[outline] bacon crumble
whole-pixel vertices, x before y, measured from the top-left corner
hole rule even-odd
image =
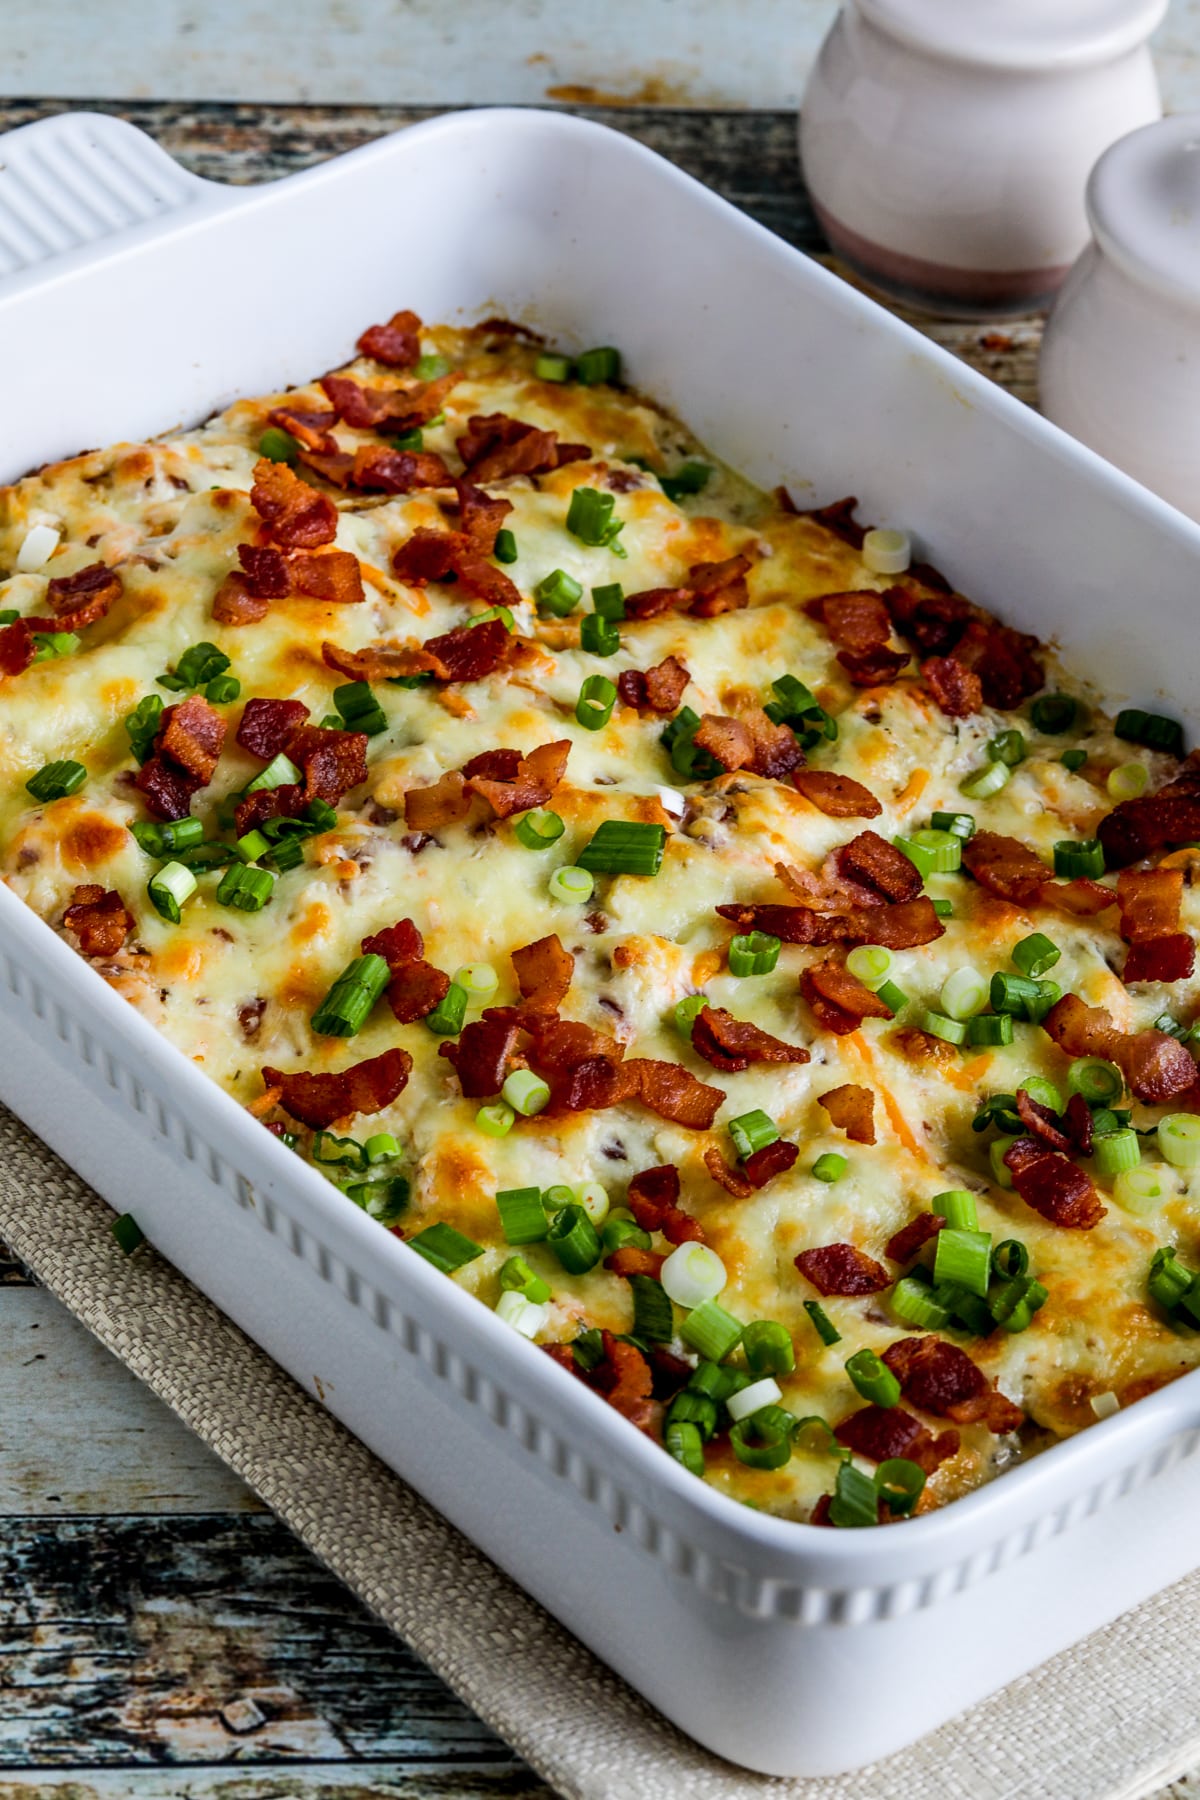
[[[854,1297],[876,1293],[892,1285],[894,1279],[882,1266],[856,1247],[847,1243],[835,1243],[800,1252],[794,1259],[797,1268],[823,1296]]]
[[[831,1123],[838,1129],[843,1130],[851,1141],[871,1145],[877,1142],[873,1116],[875,1097],[869,1088],[855,1084],[843,1084],[818,1096],[818,1104],[828,1113]]]
[[[315,1130],[326,1129],[343,1117],[380,1112],[392,1103],[405,1088],[412,1068],[412,1057],[404,1049],[394,1048],[335,1073],[294,1072],[287,1073],[265,1066],[262,1071],[265,1087],[280,1090],[279,1104],[293,1118]]]
[[[994,1387],[970,1357],[957,1346],[933,1335],[900,1339],[883,1352],[882,1360],[900,1382],[903,1397],[922,1410],[963,1424],[981,1421],[997,1435],[1017,1430],[1024,1420],[1022,1410]]]
[[[64,913],[63,921],[64,927],[78,937],[80,951],[84,956],[96,958],[114,956],[119,952],[136,923],[117,891],[104,889],[96,884],[76,885],[73,891],[71,904]]]

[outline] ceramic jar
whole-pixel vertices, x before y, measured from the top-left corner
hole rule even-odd
[[[1087,201],[1093,238],[1066,281],[1048,323],[1041,356],[1040,381],[1043,411],[1057,424],[1193,517],[1200,520],[1200,115],[1174,117],[1132,133],[1102,156],[1088,184]]]
[[[1146,40],[1165,14],[1165,0],[847,0],[816,60],[799,117],[802,162],[816,213],[833,246],[845,260],[886,291],[950,315],[975,316],[1030,310],[1047,303],[1088,239],[1083,190],[1097,156],[1120,136],[1161,116],[1161,100]]]

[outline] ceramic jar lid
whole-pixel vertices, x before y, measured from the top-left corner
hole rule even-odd
[[[943,0],[853,0],[864,17],[885,33],[919,50],[948,61],[1006,69],[1057,71],[1108,61],[1136,48],[1153,32],[1166,14],[1168,0],[970,0],[964,5]]]
[[[1137,280],[1200,309],[1200,114],[1175,116],[1132,132],[1103,154],[1089,180],[1087,203],[1093,231],[1102,250]]]

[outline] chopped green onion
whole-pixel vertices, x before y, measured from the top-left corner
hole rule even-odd
[[[695,744],[695,733],[701,723],[701,717],[691,708],[686,706],[661,730],[660,741],[669,752],[673,769],[684,779],[708,780],[723,773],[722,766],[709,753]]]
[[[1175,1168],[1191,1168],[1200,1163],[1200,1116],[1189,1114],[1180,1113],[1166,1116],[1159,1121],[1157,1129],[1158,1147],[1164,1159]]]
[[[900,1399],[901,1391],[899,1380],[872,1349],[864,1348],[853,1354],[844,1365],[853,1387],[868,1402],[885,1408],[895,1406]]]
[[[1030,1098],[1057,1114],[1064,1112],[1064,1102],[1058,1087],[1049,1079],[1035,1075],[1031,1075],[1020,1080],[1017,1087],[1024,1090]]]
[[[564,617],[570,614],[575,608],[582,596],[582,585],[559,567],[540,581],[534,591],[536,602],[542,610],[555,616]]]
[[[495,1201],[505,1239],[509,1244],[517,1246],[540,1241],[547,1237],[550,1227],[539,1188],[535,1186],[497,1191]]]
[[[261,831],[254,829],[237,839],[234,846],[234,852],[237,860],[246,864],[256,862],[271,849],[270,842]]]
[[[578,1203],[582,1206],[594,1225],[600,1227],[606,1219],[610,1208],[610,1202],[607,1190],[600,1182],[591,1181],[583,1184],[578,1190],[576,1196]]]
[[[368,1164],[375,1164],[398,1157],[400,1153],[400,1144],[392,1133],[375,1133],[364,1142],[364,1149]]]
[[[181,908],[197,890],[197,883],[192,871],[178,861],[170,861],[161,866],[150,879],[147,890],[151,902],[162,917],[173,923],[178,923],[181,918]]]
[[[588,870],[580,866],[564,865],[553,872],[548,884],[551,897],[565,903],[583,904],[591,897],[594,887],[594,878]]]
[[[1012,1135],[1021,1135],[1025,1128],[1017,1111],[1015,1093],[995,1093],[985,1099],[972,1121],[972,1129],[976,1132],[982,1132],[993,1124]]]
[[[791,1459],[793,1445],[792,1434],[795,1422],[793,1416],[781,1407],[772,1405],[761,1408],[751,1415],[737,1420],[730,1429],[730,1444],[738,1460],[747,1466],[762,1469],[778,1469]]]
[[[272,461],[294,464],[298,457],[301,447],[297,439],[286,431],[275,427],[270,427],[261,434],[258,444],[258,451],[260,455]]]
[[[1004,1160],[1007,1150],[1016,1139],[1013,1134],[1006,1134],[993,1141],[989,1147],[989,1158],[993,1179],[997,1185],[1010,1191],[1014,1186],[1012,1174]]]
[[[145,1240],[144,1234],[131,1213],[124,1213],[113,1220],[111,1227],[112,1235],[123,1254],[130,1256],[140,1247]]]
[[[1012,767],[1017,766],[1026,757],[1026,748],[1023,735],[1018,729],[1008,729],[1000,733],[987,744],[987,752],[990,759],[995,762],[1000,762]]]
[[[392,436],[388,436],[387,441],[396,449],[403,451],[416,451],[424,448],[424,432],[422,428],[418,427],[409,431]],[[431,419],[430,424],[436,422]]]
[[[726,1406],[730,1418],[736,1422],[749,1419],[764,1408],[776,1406],[782,1397],[779,1386],[772,1376],[763,1376],[736,1389],[727,1397]]]
[[[544,1327],[548,1316],[546,1306],[534,1303],[518,1292],[511,1290],[502,1292],[494,1310],[497,1317],[521,1335],[532,1341]]]
[[[1095,879],[1104,873],[1105,865],[1103,848],[1097,839],[1061,840],[1053,845],[1055,875],[1069,879],[1081,877]]]
[[[927,1478],[924,1469],[913,1461],[903,1458],[887,1458],[877,1467],[875,1481],[879,1498],[893,1517],[906,1517],[912,1514],[924,1490]]]
[[[966,1040],[966,1025],[939,1012],[928,1009],[922,1013],[918,1022],[919,1029],[951,1044],[960,1045]]]
[[[1036,729],[1047,735],[1060,735],[1070,729],[1075,722],[1078,711],[1077,701],[1072,697],[1062,693],[1055,692],[1041,696],[1033,702],[1030,713],[1031,721]]]
[[[232,675],[222,674],[210,680],[205,687],[205,697],[211,704],[218,705],[228,704],[239,698],[241,691],[241,681]]]
[[[602,1254],[599,1235],[584,1209],[578,1205],[568,1205],[555,1215],[547,1235],[547,1242],[566,1271],[573,1274],[585,1274],[598,1263]]]
[[[1024,1275],[1028,1272],[1030,1259],[1027,1247],[1020,1240],[1008,1239],[995,1246],[992,1251],[991,1260],[994,1273],[1001,1278],[1008,1279]]]
[[[611,623],[618,622],[626,617],[624,590],[621,583],[615,582],[600,585],[591,589],[594,612],[598,617]]]
[[[990,981],[990,1000],[995,1013],[1006,1013],[1019,1017],[1027,1017],[1029,1003],[1036,1003],[1038,996],[1038,984],[1027,977],[998,971]]]
[[[680,1034],[690,1042],[694,1023],[697,1016],[708,1004],[708,998],[703,994],[692,994],[678,1001],[673,1010],[673,1021]]]
[[[582,649],[590,653],[610,657],[620,648],[620,633],[616,625],[593,612],[584,616],[580,628],[580,644]]]
[[[0,610],[0,627],[5,627],[14,623],[22,616],[17,608],[5,608]]]
[[[862,559],[867,568],[876,574],[895,574],[903,572],[910,567],[912,556],[911,540],[906,532],[894,529],[874,528],[865,533],[861,548]]]
[[[357,1172],[365,1171],[368,1165],[365,1146],[354,1138],[339,1136],[323,1129],[314,1133],[311,1146],[312,1159],[322,1167],[345,1167]]]
[[[1034,1278],[1026,1275],[1007,1280],[989,1299],[989,1309],[994,1322],[1010,1332],[1019,1332],[1028,1328],[1034,1315],[1046,1301],[1048,1293],[1045,1287]]]
[[[910,1274],[896,1282],[891,1292],[890,1303],[893,1314],[901,1323],[922,1329],[941,1329],[949,1320],[949,1309],[936,1300],[928,1281],[915,1274]]]
[[[631,874],[645,876],[658,875],[664,851],[666,834],[664,826],[650,823],[613,820],[605,820],[598,827],[578,858],[578,867],[594,872]]]
[[[1092,1106],[1107,1106],[1120,1098],[1124,1090],[1124,1077],[1121,1070],[1111,1063],[1099,1058],[1086,1057],[1073,1060],[1067,1072],[1067,1086],[1070,1093],[1080,1095]]]
[[[762,1109],[754,1109],[730,1120],[728,1127],[738,1159],[744,1161],[759,1150],[777,1141],[781,1134],[775,1122]]]
[[[772,688],[777,698],[762,708],[774,723],[787,725],[796,735],[802,749],[808,751],[818,746],[822,740],[834,742],[838,735],[838,723],[821,706],[807,686],[788,673],[772,681]]]
[[[515,1120],[515,1112],[504,1102],[494,1102],[480,1107],[476,1113],[475,1122],[476,1128],[489,1137],[500,1138],[507,1135]]]
[[[978,1014],[988,1002],[989,984],[979,972],[968,965],[953,971],[946,979],[942,986],[939,997],[942,1011],[952,1020],[965,1021]]]
[[[846,967],[849,973],[865,987],[875,993],[888,978],[894,961],[893,953],[885,947],[874,945],[860,945],[850,951],[846,959]]]
[[[566,529],[581,542],[590,547],[618,548],[617,540],[624,523],[612,518],[615,502],[614,494],[582,485],[572,491],[566,522]]]
[[[538,356],[535,362],[535,375],[540,380],[558,383],[566,382],[571,378],[572,367],[570,359],[559,354],[543,353]]]
[[[752,1374],[777,1376],[791,1373],[795,1367],[795,1353],[792,1338],[784,1326],[776,1321],[756,1320],[748,1324],[743,1332],[742,1347]]]
[[[553,1215],[560,1211],[564,1207],[577,1204],[577,1196],[573,1188],[563,1182],[550,1186],[541,1193],[541,1203],[544,1209]]]
[[[192,646],[180,656],[173,671],[158,678],[158,685],[176,692],[197,689],[224,674],[231,666],[229,657],[211,642],[203,641]]]
[[[535,1304],[542,1304],[550,1298],[551,1288],[529,1265],[521,1256],[512,1256],[502,1265],[499,1275],[499,1280],[502,1291],[518,1292],[526,1299]]]
[[[527,1069],[514,1070],[506,1079],[501,1090],[503,1099],[521,1116],[532,1116],[542,1111],[549,1102],[550,1096],[549,1086],[543,1079]]]
[[[734,936],[730,942],[728,952],[728,966],[730,974],[739,979],[764,975],[773,971],[777,965],[781,948],[781,940],[769,934],[755,931],[748,934]]]
[[[584,728],[594,731],[601,729],[609,722],[617,696],[617,687],[608,677],[598,674],[587,676],[582,684],[575,708],[575,720]]]
[[[216,840],[207,840],[179,851],[176,859],[194,872],[209,872],[227,867],[237,859],[233,847]]]
[[[878,996],[894,1015],[900,1012],[908,1003],[908,997],[897,984],[889,980],[883,983],[877,990]]]
[[[462,987],[473,1000],[482,1000],[488,998],[495,993],[498,986],[498,976],[491,964],[487,963],[464,964],[454,973],[454,983]]]
[[[1035,984],[1037,992],[1026,1004],[1026,1015],[1031,1023],[1039,1024],[1062,996],[1062,989],[1052,980],[1040,980]]]
[[[483,1248],[444,1222],[438,1222],[405,1241],[409,1246],[443,1273],[451,1274],[484,1254]]]
[[[47,764],[31,777],[25,784],[27,791],[39,802],[46,803],[74,794],[83,786],[87,778],[86,768],[79,762],[72,760],[59,760]]]
[[[261,856],[260,862],[278,874],[303,865],[304,853],[300,840],[294,837],[288,837],[283,839]]]
[[[811,1174],[817,1179],[829,1184],[835,1183],[842,1178],[848,1167],[848,1158],[837,1152],[826,1152],[819,1155],[812,1166]]]
[[[518,561],[519,550],[514,533],[509,528],[500,528],[494,541],[492,553],[498,563],[509,565]]]
[[[432,381],[449,373],[451,365],[448,359],[443,355],[434,353],[426,353],[419,357],[414,367],[414,374],[420,381]]]
[[[1010,778],[1010,768],[1004,761],[992,761],[960,782],[959,789],[967,798],[979,800],[993,796],[1005,787]]]
[[[547,848],[562,836],[565,828],[563,819],[553,811],[533,809],[518,816],[514,823],[514,833],[523,847],[534,850]]]
[[[701,1243],[685,1242],[672,1251],[661,1266],[660,1277],[662,1287],[675,1303],[689,1311],[709,1300],[715,1300],[725,1287],[728,1279],[724,1263],[714,1250]]]
[[[1140,709],[1124,709],[1118,713],[1114,726],[1114,732],[1117,737],[1174,756],[1182,756],[1184,743],[1182,726],[1176,721],[1160,715],[1150,714]]]
[[[33,634],[34,653],[33,662],[36,664],[72,655],[80,648],[81,640],[77,634],[66,631],[59,632],[37,632]]]
[[[651,1235],[636,1223],[632,1216],[622,1209],[611,1213],[604,1220],[601,1232],[603,1246],[606,1254],[611,1254],[622,1248],[629,1247],[650,1249],[652,1241]]]
[[[1154,1211],[1175,1191],[1174,1180],[1170,1170],[1146,1165],[1140,1165],[1121,1170],[1116,1175],[1112,1184],[1113,1197],[1123,1209],[1137,1216],[1144,1216]]]
[[[878,1507],[879,1499],[875,1481],[857,1468],[853,1463],[846,1462],[839,1469],[828,1515],[831,1524],[841,1528],[858,1528],[878,1523]]]
[[[133,711],[125,716],[124,723],[135,759],[143,765],[152,752],[153,743],[161,726],[164,704],[160,696],[151,694],[144,697]]]
[[[967,1022],[966,1043],[972,1047],[1001,1046],[1013,1043],[1014,1029],[1012,1016],[1006,1013],[975,1016]]]
[[[1191,1026],[1185,1026],[1178,1021],[1168,1012],[1164,1012],[1153,1021],[1153,1028],[1162,1031],[1175,1038],[1182,1043],[1187,1043],[1196,1035],[1195,1028]]]
[[[1093,1151],[1098,1171],[1103,1176],[1114,1176],[1120,1172],[1133,1169],[1140,1161],[1140,1143],[1137,1133],[1131,1129],[1114,1130],[1094,1135]]]
[[[157,858],[166,858],[176,851],[191,847],[203,840],[204,830],[202,821],[189,815],[181,820],[160,822],[135,822],[129,828],[140,848],[147,854]]]
[[[742,1336],[742,1325],[711,1298],[687,1314],[680,1327],[680,1335],[685,1343],[707,1361],[721,1363],[736,1347]]]
[[[262,791],[274,790],[285,785],[300,785],[304,779],[302,771],[283,754],[279,753],[248,783],[244,791],[247,794]]]
[[[933,1197],[929,1204],[933,1213],[945,1219],[948,1227],[953,1229],[974,1231],[978,1230],[977,1204],[973,1194],[965,1190],[948,1190]]]
[[[387,716],[367,681],[356,681],[336,687],[332,696],[334,705],[348,730],[361,732],[369,736],[376,735],[386,730],[388,726]]]
[[[614,383],[619,379],[620,367],[620,352],[611,346],[602,346],[585,351],[577,358],[575,371],[577,379],[584,385],[594,385],[602,383]]]
[[[702,1442],[699,1432],[693,1424],[682,1420],[666,1423],[663,1441],[668,1454],[695,1476],[703,1476],[705,1466]]]
[[[1060,960],[1061,952],[1055,943],[1041,932],[1036,932],[1019,941],[1013,948],[1012,961],[1021,973],[1030,978],[1042,977]]]
[[[1145,792],[1149,781],[1149,773],[1144,764],[1134,761],[1114,767],[1107,776],[1106,787],[1109,797],[1117,804],[1137,798]]]
[[[628,1278],[634,1306],[633,1333],[635,1337],[648,1343],[669,1343],[674,1335],[674,1316],[671,1301],[661,1283],[648,1275],[634,1274]]]
[[[965,842],[973,836],[976,830],[976,821],[973,815],[961,812],[941,810],[933,813],[931,819],[931,827],[936,830],[953,833]]]
[[[802,1305],[824,1346],[831,1346],[841,1341],[841,1336],[818,1301],[805,1300]]]
[[[954,1229],[948,1226],[937,1234],[933,1275],[935,1283],[952,1282],[961,1286],[970,1294],[986,1299],[989,1284],[991,1260],[991,1234],[977,1229]]]
[[[1083,768],[1087,761],[1087,753],[1080,749],[1073,749],[1063,753],[1059,759],[1061,764],[1070,772],[1074,773]]]
[[[667,498],[677,503],[681,498],[698,494],[705,488],[712,474],[710,466],[697,461],[689,460],[680,465],[673,474],[659,474],[656,478],[662,491]]]
[[[366,954],[352,960],[335,981],[311,1018],[311,1028],[316,1034],[338,1037],[351,1037],[361,1029],[389,982],[391,975],[388,963],[378,955]]]
[[[1156,1250],[1151,1262],[1148,1283],[1150,1295],[1169,1311],[1175,1308],[1192,1287],[1193,1276],[1178,1261],[1174,1247],[1166,1246]]]
[[[449,1037],[458,1035],[463,1026],[470,997],[465,988],[453,981],[446,993],[434,1008],[424,1018],[425,1026],[436,1035]]]
[[[962,838],[956,832],[927,828],[912,833],[908,836],[898,836],[893,839],[894,844],[918,869],[922,875],[927,876],[933,873],[953,873],[961,867]]]
[[[711,1439],[717,1427],[719,1402],[716,1396],[706,1392],[694,1391],[694,1383],[690,1383],[688,1389],[677,1395],[670,1406],[667,1416],[668,1424],[687,1424],[692,1426],[705,1441]],[[716,1365],[700,1365],[711,1368]]]

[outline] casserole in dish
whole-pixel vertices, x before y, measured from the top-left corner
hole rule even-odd
[[[1069,1500],[1085,1513],[1163,1458],[1191,1445],[1188,1380],[935,1517],[887,1533],[822,1533],[734,1511],[637,1439],[599,1403],[481,1313],[476,1321],[449,1283],[418,1267],[186,1068],[159,1069],[143,1026],[95,982],[81,983],[69,955],[5,897],[10,983],[31,1005],[6,1008],[5,1094],[109,1194],[131,1180],[130,1207],[155,1241],[302,1378],[319,1377],[329,1403],[667,1711],[713,1746],[759,1767],[817,1772],[879,1754],[1127,1602],[1175,1568],[1157,1525],[1146,1525],[1147,1547],[1101,1596],[1082,1577],[1107,1525],[1102,1516],[1009,1570],[993,1593],[989,1653],[970,1663],[954,1645],[955,1590],[1063,1525]],[[765,483],[780,477],[825,499],[867,473],[864,513],[923,522],[954,579],[1021,625],[1070,637],[1068,601],[1078,591],[1128,631],[1127,671],[1118,676],[1087,640],[1071,660],[1107,688],[1146,702],[1168,687],[1169,652],[1108,598],[1153,542],[1166,622],[1184,603],[1194,546],[1191,530],[884,319],[865,336],[873,311],[677,177],[616,140],[609,179],[639,180],[647,243],[666,219],[712,218],[709,239],[725,238],[723,297],[745,335],[734,396],[714,376],[722,342],[713,320],[697,312],[694,389],[671,321],[624,304],[601,270],[570,307],[552,221],[604,135],[566,121],[503,118],[440,124],[345,162],[358,184],[352,213],[331,169],[281,185],[271,202],[279,258],[334,219],[366,221],[386,186],[385,157],[433,155],[459,170],[465,196],[484,171],[512,208],[503,233],[484,208],[463,241],[492,250],[495,265],[466,268],[456,296],[445,271],[403,291],[428,314],[500,306],[584,343],[620,339],[638,384],[666,395],[718,451]],[[82,257],[73,300],[67,260],[9,282],[5,339],[33,355],[63,329],[87,279],[90,314],[114,342],[101,385],[115,385],[102,423],[89,392],[48,427],[34,389],[12,373],[23,437],[8,473],[88,440],[159,424],[138,400],[115,406],[168,303],[209,257],[262,253],[261,195],[219,201],[194,187],[194,229],[171,228],[172,270],[138,226],[107,254],[139,258],[137,274]],[[370,310],[385,316],[394,293],[370,270],[335,346],[328,321],[337,286],[305,296],[287,354],[258,336],[256,369],[223,321],[205,330],[207,393],[199,397],[192,368],[163,401],[192,417],[237,389],[300,378],[334,356]],[[210,1198],[182,1207],[179,1186],[96,1100],[62,1103],[67,1040],[76,1046],[97,1092],[124,1083],[134,1106],[151,1111],[172,1165],[197,1167],[247,1204],[215,1226]],[[471,1482],[474,1425],[414,1430],[447,1377],[479,1403],[462,1414],[491,1427],[518,1465],[545,1453],[562,1474],[525,1487],[502,1453],[484,1495]],[[128,188],[133,151],[123,130],[70,120],[16,135],[5,176],[45,183],[47,167],[95,134]],[[925,1674],[866,1724],[830,1708],[839,1679],[852,1694],[870,1645]],[[814,372],[851,347],[865,384],[881,397],[871,458],[849,428]],[[1002,479],[1030,529],[1010,546],[992,531],[984,557],[977,485]],[[1019,1608],[1055,1577],[1070,1604],[1031,1655]],[[652,270],[662,307],[677,317],[688,287],[713,277],[705,233],[689,232],[697,263],[680,289],[675,265]],[[688,1681],[671,1682],[652,1641],[669,1618],[690,1619]],[[524,182],[538,154],[539,132],[559,146],[545,213]],[[1072,549],[1071,581],[1045,576],[1036,607],[1021,600],[1033,543],[1051,570]],[[381,1412],[369,1368],[403,1382],[405,1418]],[[619,1596],[612,1573],[635,1544],[652,1553],[653,1582],[634,1571]],[[953,461],[940,464],[947,496],[923,491],[936,427]],[[252,1264],[258,1221],[268,1226],[276,1295]],[[745,1697],[720,1703],[730,1654],[746,1669]],[[1033,461],[1061,496],[1053,518],[1037,505]],[[1175,1503],[1176,1482],[1156,1482],[1143,1519]],[[902,400],[907,385],[927,438],[919,456]],[[57,1044],[58,1075],[39,1067],[38,1044]],[[801,384],[773,406],[767,396],[784,373]],[[68,173],[74,188],[95,178],[87,156]],[[622,1529],[617,1539],[591,1525],[605,1510]],[[803,306],[802,328],[780,326],[789,303]],[[563,1474],[591,1500],[568,1506]],[[524,1385],[517,1397],[499,1372],[511,1365]],[[27,189],[8,204],[29,213]]]

